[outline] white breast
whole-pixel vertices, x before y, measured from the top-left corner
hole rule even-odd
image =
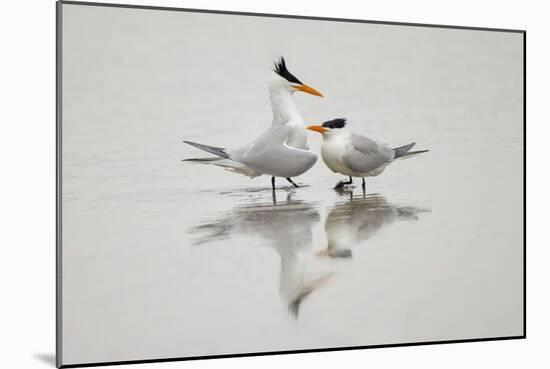
[[[333,138],[328,138],[324,139],[321,149],[321,155],[325,164],[330,169],[334,172],[343,174],[347,176],[352,176],[354,175],[350,170],[344,163],[342,159],[346,146],[346,141],[340,138],[335,137]]]

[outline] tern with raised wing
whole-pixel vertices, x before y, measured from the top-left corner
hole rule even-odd
[[[353,183],[353,177],[358,177],[362,178],[362,187],[364,192],[366,188],[365,177],[379,176],[389,164],[398,159],[408,158],[418,154],[428,152],[429,150],[410,151],[415,144],[414,142],[397,148],[392,148],[361,135],[355,134],[348,129],[346,119],[342,118],[325,121],[322,125],[311,125],[306,128],[310,130],[321,133],[323,137],[321,149],[321,155],[324,162],[333,172],[342,174],[350,178],[346,181],[341,181],[336,185],[335,189],[339,189],[345,186]]]
[[[297,108],[292,96],[294,92],[299,91],[322,97],[322,93],[303,83],[288,70],[285,60],[281,57],[276,64],[268,83],[269,96],[273,114],[273,119],[271,127],[255,140],[249,144],[235,149],[228,149],[224,147],[211,146],[188,141],[184,142],[216,156],[207,158],[183,159],[187,161],[216,165],[227,169],[231,171],[253,177],[259,176],[263,174],[271,176],[271,185],[275,191],[275,177],[286,178],[293,186],[299,187],[291,178],[301,175],[310,169],[317,162],[317,154],[309,148],[307,141],[307,133],[303,119]]]

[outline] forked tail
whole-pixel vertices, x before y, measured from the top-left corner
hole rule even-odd
[[[194,158],[182,159],[182,161],[190,162],[209,163],[217,161],[224,160],[224,158],[220,157],[210,157],[206,158]]]
[[[226,152],[224,148],[217,147],[206,145],[184,140],[183,142],[200,149],[207,152],[220,157],[229,159],[229,155]],[[192,159],[187,159],[190,160],[194,160]]]
[[[230,158],[230,157],[224,148],[216,147],[197,143],[188,141],[183,141],[183,142],[207,152],[217,156],[214,157],[181,159],[182,161],[203,164],[212,164],[232,172],[244,175],[251,178],[259,176],[262,174],[243,164]]]
[[[429,152],[429,150],[419,150],[417,151],[410,151],[399,157],[400,158],[407,158],[411,156],[427,152]]]
[[[402,158],[410,157],[410,156],[427,152],[430,150],[424,150],[410,151],[415,144],[415,142],[411,142],[413,143],[396,148],[393,149],[395,153],[395,159]]]

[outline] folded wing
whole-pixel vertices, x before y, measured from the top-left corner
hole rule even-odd
[[[395,154],[394,150],[375,141],[363,136],[352,134],[350,142],[345,151],[343,158],[344,163],[352,170],[357,173],[369,173],[385,167],[385,166],[393,161]]]

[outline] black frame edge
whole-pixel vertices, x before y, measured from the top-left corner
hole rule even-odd
[[[526,222],[527,214],[527,148],[527,110],[526,106],[527,102],[526,97],[527,92],[526,83],[527,79],[526,38],[526,30],[523,33],[523,335],[526,339],[527,327],[527,248],[527,220]]]
[[[217,359],[251,357],[295,354],[303,354],[325,352],[332,352],[371,349],[384,348],[407,347],[425,346],[447,344],[468,343],[494,341],[515,340],[525,339],[526,337],[522,335],[520,336],[512,336],[468,339],[464,339],[441,341],[431,341],[410,343],[386,344],[363,346],[342,347],[283,351],[262,352],[235,354],[227,354],[203,356],[168,358],[121,361],[104,362],[94,363],[72,364],[63,365],[59,368],[77,368],[97,366],[126,365],[156,363],[185,361]]]
[[[55,149],[56,191],[55,201],[56,205],[56,229],[55,233],[56,241],[56,283],[55,290],[56,295],[55,299],[56,327],[55,331],[56,343],[55,364],[58,368],[62,366],[62,283],[61,275],[62,275],[62,212],[61,204],[62,182],[62,168],[61,164],[62,156],[62,139],[61,135],[62,129],[61,119],[62,115],[62,21],[62,1],[57,1],[55,5],[56,19],[56,31],[55,40],[56,48],[55,57],[56,61],[55,76],[56,81],[55,85],[56,103],[55,113],[56,139]]]
[[[225,15],[232,15],[291,19],[316,20],[351,23],[366,23],[384,25],[423,27],[453,29],[500,32],[522,33],[526,30],[468,26],[446,25],[437,24],[406,22],[369,20],[359,19],[354,19],[330,17],[310,16],[283,14],[261,13],[238,11],[215,10],[207,9],[185,8],[161,6],[108,3],[79,1],[67,0],[59,0],[62,4],[73,5],[79,5],[101,7],[109,7],[148,10],[175,11]]]

